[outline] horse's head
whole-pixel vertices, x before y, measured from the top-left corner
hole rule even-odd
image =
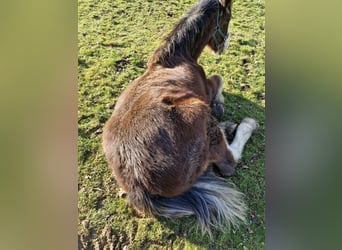
[[[220,5],[218,10],[214,18],[215,18],[215,27],[210,40],[209,41],[208,45],[216,54],[220,54],[228,48],[229,42],[229,24],[231,16],[231,11],[232,1],[234,0],[219,0]]]

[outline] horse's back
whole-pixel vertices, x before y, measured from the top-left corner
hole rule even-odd
[[[152,194],[164,196],[173,196],[185,191],[192,185],[203,171],[203,166],[207,164],[206,156],[208,152],[207,143],[207,124],[209,108],[206,103],[189,89],[183,87],[166,80],[163,84],[141,82],[137,81],[127,88],[119,100],[111,117],[105,126],[103,140],[106,155],[120,184],[128,191],[131,186],[141,184]]]

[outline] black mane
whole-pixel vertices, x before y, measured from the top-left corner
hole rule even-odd
[[[212,19],[213,13],[217,13],[218,9],[220,8],[220,4],[218,0],[200,0],[197,4],[192,7],[186,14],[174,27],[172,31],[168,34],[164,40],[162,45],[158,47],[150,63],[154,64],[158,64],[169,67],[175,66],[174,58],[192,58],[197,57],[193,54],[196,49],[192,47],[198,46],[198,42],[203,36],[209,21],[213,20]]]

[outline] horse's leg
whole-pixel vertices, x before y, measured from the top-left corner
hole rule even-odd
[[[223,87],[223,83],[222,78],[218,75],[214,75],[208,78],[208,85],[210,86],[211,90],[211,103],[212,115],[219,120],[223,119],[224,111],[224,98],[222,94]]]
[[[251,136],[257,129],[259,126],[255,119],[249,118],[244,118],[237,128],[236,131],[235,136],[231,144],[229,145],[227,141],[227,146],[232,153],[235,161],[237,162],[240,160],[243,149],[246,143]],[[220,127],[222,131],[222,128],[227,126],[227,124],[221,122]]]
[[[209,136],[211,143],[210,151],[211,151],[213,162],[218,168],[221,174],[225,176],[233,174],[237,163],[240,160],[244,146],[253,133],[257,130],[258,124],[253,118],[245,118],[238,126],[231,122],[225,122],[218,125],[213,121],[210,122],[211,126],[209,126]],[[211,103],[212,115],[219,120],[224,116],[224,98],[222,94],[223,85],[222,78],[216,74],[208,78],[208,83],[211,87],[212,93],[211,97],[212,99]],[[231,145],[227,142],[232,140]]]
[[[208,131],[207,133],[209,141],[209,160],[211,164],[209,164],[207,172],[213,172],[209,169],[213,169],[213,163],[217,168],[221,175],[226,176],[232,175],[234,172],[236,164],[233,153],[231,151],[228,146],[230,146],[226,140],[223,129],[218,124],[218,123],[214,117],[210,117],[208,125]]]
[[[221,122],[219,125],[219,126],[224,133],[224,135],[229,144],[232,142],[235,136],[238,124],[237,124],[233,122],[227,121],[225,122]]]
[[[213,163],[217,166],[220,173],[224,176],[229,176],[233,174],[237,163],[240,159],[244,146],[254,131],[258,128],[258,124],[254,119],[250,118],[245,118],[239,125],[236,130],[236,134],[232,143],[230,145],[224,135],[228,123],[222,123],[218,126],[213,122],[209,123],[213,126],[209,126],[210,132],[208,133],[210,140],[210,151],[212,163]]]

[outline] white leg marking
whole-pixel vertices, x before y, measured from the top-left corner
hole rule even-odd
[[[250,118],[244,118],[238,127],[233,142],[229,146],[227,142],[228,147],[231,151],[236,162],[240,160],[242,155],[243,149],[246,143],[251,136],[254,131],[258,128],[258,124],[257,123],[254,119]]]

